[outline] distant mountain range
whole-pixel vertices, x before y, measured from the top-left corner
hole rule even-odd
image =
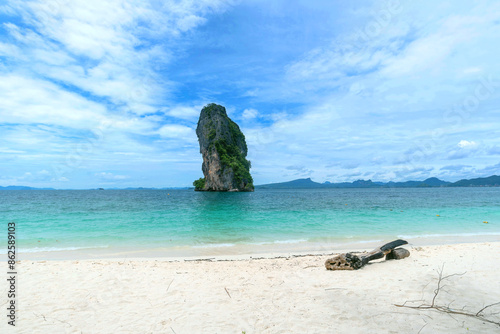
[[[488,177],[484,178],[466,179],[460,180],[456,182],[449,185],[449,186],[458,187],[466,187],[477,186],[481,187],[488,186],[500,186],[500,176],[495,175]]]
[[[256,189],[301,189],[324,188],[404,188],[427,187],[495,187],[500,186],[500,176],[494,175],[486,178],[464,179],[453,183],[441,180],[434,177],[429,178],[423,181],[389,182],[374,182],[370,180],[359,180],[352,182],[333,183],[327,182],[321,183],[313,182],[310,178],[293,180],[288,182],[267,184],[255,186]]]
[[[0,186],[0,190],[56,190],[52,188],[38,188],[23,186],[8,186],[4,187]]]
[[[370,180],[359,180],[352,182],[330,183],[331,182],[318,183],[311,180],[311,178],[299,179],[287,182],[258,185],[254,187],[257,189],[301,189],[324,188],[405,188],[428,187],[500,187],[500,176],[494,175],[489,177],[470,179],[463,179],[453,183],[441,180],[434,177],[429,178],[423,181],[389,182],[374,182]],[[150,188],[137,187],[139,188],[109,188],[105,190],[154,190],[193,189],[193,187]],[[0,186],[0,190],[56,190],[52,188],[37,188],[22,186],[10,186],[4,187]],[[103,190],[105,189],[99,188],[95,190]]]

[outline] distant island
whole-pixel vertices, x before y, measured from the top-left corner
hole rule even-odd
[[[113,187],[115,188],[104,188],[82,189],[66,189],[44,188],[39,188],[24,186],[8,186],[4,187],[0,186],[0,191],[3,190],[178,190],[193,189],[193,187],[166,187],[162,188],[146,187],[135,187],[119,188]]]
[[[299,179],[287,182],[258,185],[254,187],[257,189],[303,189],[326,188],[406,188],[439,187],[496,187],[500,186],[500,176],[494,175],[486,178],[464,179],[453,183],[451,182],[444,181],[434,177],[429,178],[423,181],[389,182],[374,182],[370,180],[359,180],[352,182],[330,183],[331,182],[318,183],[311,180],[311,178]]]
[[[24,186],[5,186],[7,187],[0,186],[0,190],[56,190],[53,188],[39,188]]]

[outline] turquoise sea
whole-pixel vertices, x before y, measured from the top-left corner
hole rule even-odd
[[[196,254],[210,254],[215,249],[230,252],[241,247],[255,251],[286,245],[290,248],[298,246],[306,250],[308,245],[337,248],[345,244],[383,241],[396,238],[418,239],[423,238],[446,238],[451,241],[470,236],[486,236],[500,241],[500,188],[391,188],[385,189],[256,190],[252,193],[211,193],[186,190],[24,190],[0,191],[0,210],[4,228],[2,239],[6,245],[7,223],[15,221],[19,259],[39,252],[104,251],[109,253],[127,251],[138,256],[145,251],[159,251],[165,256],[196,250]]]

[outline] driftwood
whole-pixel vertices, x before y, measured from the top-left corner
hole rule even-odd
[[[388,260],[395,259],[397,260],[405,258],[409,256],[410,254],[410,253],[407,249],[401,248],[396,248],[387,254],[385,259]]]
[[[368,253],[345,253],[329,259],[325,263],[326,270],[356,270],[362,267],[372,260],[384,258],[384,256],[389,256],[385,259],[401,259],[409,256],[409,251],[402,248],[395,248],[409,243],[404,240],[398,239],[373,250]]]

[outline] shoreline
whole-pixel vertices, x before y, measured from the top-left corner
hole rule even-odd
[[[496,331],[499,326],[473,318],[431,311],[400,308],[394,305],[416,300],[417,305],[431,301],[436,287],[438,271],[442,268],[444,275],[452,275],[447,281],[443,292],[436,300],[437,304],[475,312],[486,306],[500,301],[500,286],[496,284],[500,270],[500,241],[428,246],[405,245],[411,256],[401,260],[376,260],[357,271],[327,271],[323,263],[330,255],[320,255],[240,259],[235,261],[179,260],[171,262],[160,258],[137,258],[48,261],[21,260],[18,264],[19,317],[16,326],[19,331],[25,333],[70,332],[103,332],[220,333],[415,333],[458,332],[489,333]],[[500,322],[500,305],[486,309],[485,315]],[[0,325],[0,332],[6,325],[3,321]]]
[[[424,237],[408,238],[397,236],[384,239],[380,238],[369,240],[359,240],[339,242],[315,242],[307,241],[252,244],[194,246],[185,246],[162,248],[113,247],[85,248],[65,250],[32,252],[23,252],[21,248],[18,252],[18,259],[35,261],[39,260],[54,261],[66,260],[107,259],[114,260],[127,259],[143,260],[154,259],[173,261],[214,258],[220,260],[233,260],[259,258],[273,258],[294,256],[336,254],[340,253],[369,251],[383,244],[396,239],[403,239],[409,242],[405,247],[417,247],[490,242],[500,241],[500,234],[493,233],[480,235],[451,235],[447,236],[439,235],[429,235]]]

